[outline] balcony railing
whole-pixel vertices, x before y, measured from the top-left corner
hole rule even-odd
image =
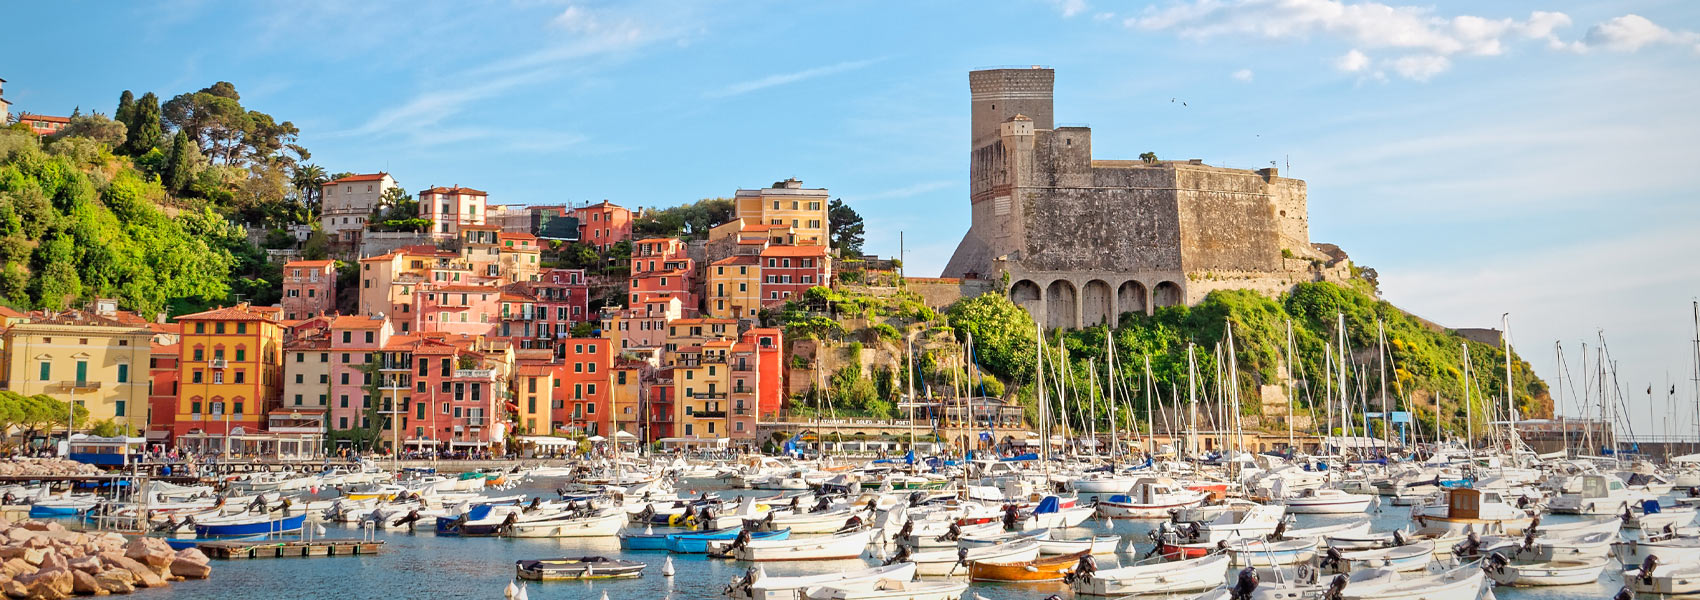
[[[463,378],[486,379],[493,377],[494,373],[494,369],[456,369],[453,373],[453,378]]]
[[[468,426],[475,427],[480,427],[486,425],[489,419],[485,417],[465,417]]]
[[[732,412],[735,416],[748,416],[752,411],[747,408],[734,408]]]
[[[75,391],[91,391],[98,390],[102,387],[102,383],[97,381],[83,380],[65,381],[65,385]]]
[[[660,423],[669,423],[674,421],[672,414],[659,414],[657,415],[652,415],[650,419],[651,422]]]
[[[209,361],[209,367],[215,369],[222,369],[228,367],[226,359],[214,358]]]
[[[699,392],[691,394],[694,399],[725,399],[727,395],[722,392]]]
[[[695,412],[692,416],[698,418],[725,418],[727,414],[725,410],[715,410],[711,411],[701,411]]]

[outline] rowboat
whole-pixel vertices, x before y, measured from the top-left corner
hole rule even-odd
[[[1225,579],[1225,574],[1230,558],[1225,554],[1215,554],[1201,558],[1172,562],[1160,562],[1123,567],[1101,571],[1077,571],[1070,588],[1078,595],[1119,597],[1140,594],[1180,593],[1209,590],[1222,584]]]
[[[742,561],[770,561],[838,559],[859,557],[868,545],[874,532],[870,529],[829,536],[802,539],[772,540],[751,540],[741,543],[738,539],[723,548],[721,553]]]
[[[1490,536],[1481,539],[1482,553],[1505,552],[1520,560],[1533,561],[1577,560],[1609,557],[1613,543],[1620,539],[1616,532],[1596,532],[1573,537],[1547,536],[1517,538]]]
[[[954,523],[939,524],[935,521],[911,528],[907,523],[896,537],[897,544],[917,550],[944,548],[955,548],[959,539],[994,535],[1004,530],[1000,523],[988,523],[977,525],[961,526]],[[904,530],[911,531],[905,535]]]
[[[1555,586],[1588,584],[1598,582],[1610,559],[1601,557],[1573,560],[1537,562],[1510,561],[1500,554],[1492,554],[1482,567],[1486,575],[1498,585],[1511,586]]]
[[[891,579],[881,579],[870,586],[866,585],[833,584],[807,589],[803,595],[809,600],[958,600],[969,584],[961,582],[921,582]]]
[[[1402,575],[1380,579],[1360,584],[1348,584],[1339,596],[1344,600],[1476,600],[1481,593],[1485,573],[1479,568],[1472,565],[1452,569],[1435,575],[1409,576]]]
[[[197,537],[217,537],[250,536],[260,534],[300,531],[307,515],[300,514],[275,518],[265,514],[256,515],[240,514],[226,517],[212,517],[196,522],[195,529]]]
[[[1025,540],[1041,540],[1048,539],[1051,533],[1049,529],[1039,529],[1028,531],[1003,533],[986,536],[963,536],[957,541],[957,546],[963,548],[974,548],[1004,544]]]
[[[1613,545],[1614,554],[1623,565],[1641,564],[1648,556],[1656,556],[1661,564],[1692,564],[1700,561],[1700,536],[1682,535],[1678,536],[1656,536],[1623,542],[1618,542]]]
[[[603,579],[640,577],[647,564],[636,561],[620,560],[597,556],[587,557],[532,560],[521,560],[516,562],[516,575],[522,579],[539,581]]]
[[[928,576],[939,576],[964,573],[973,562],[983,560],[1010,562],[1015,561],[1030,561],[1039,557],[1039,542],[1035,540],[1024,540],[1017,542],[990,546],[921,552],[911,554],[900,548],[893,561],[916,563],[919,575]]]
[[[668,535],[664,543],[666,549],[670,552],[680,554],[702,554],[708,552],[711,542],[734,540],[744,532],[736,529],[702,533],[680,533]],[[749,541],[768,540],[788,540],[792,532],[788,528],[774,531],[749,531]]]
[[[752,567],[744,577],[736,579],[725,591],[732,600],[801,600],[805,589],[813,587],[835,584],[847,585],[864,584],[870,585],[882,579],[908,580],[914,577],[916,570],[914,563],[900,562],[893,564],[859,570],[824,573],[816,575],[775,577],[767,575],[760,566]]]
[[[1361,516],[1342,523],[1295,529],[1289,528],[1279,528],[1275,532],[1280,539],[1296,539],[1319,538],[1330,536],[1352,537],[1368,534],[1371,526],[1371,519],[1367,516]]]
[[[596,515],[514,523],[503,534],[509,537],[532,538],[557,537],[599,537],[615,535],[627,520],[626,514],[616,510],[605,510]]]
[[[1106,554],[1115,552],[1122,541],[1121,536],[1110,535],[1073,539],[1048,539],[1040,540],[1040,555],[1050,555],[1073,554],[1079,552],[1088,552],[1094,554]]]
[[[1364,494],[1351,494],[1340,490],[1324,488],[1306,490],[1299,495],[1283,498],[1277,501],[1287,507],[1287,512],[1297,514],[1341,514],[1364,513],[1376,496]]]
[[[621,549],[626,551],[641,550],[666,550],[667,537],[674,533],[654,533],[651,529],[643,532],[635,532],[629,529],[621,531],[617,534]],[[742,527],[736,527],[721,531],[731,531],[734,536]]]
[[[1246,539],[1229,542],[1228,551],[1234,566],[1255,566],[1262,567],[1297,564],[1308,561],[1314,557],[1319,542],[1317,538],[1299,540],[1276,541],[1272,542],[1256,539]]]
[[[1625,571],[1623,577],[1628,587],[1637,594],[1686,596],[1700,593],[1700,565],[1692,565],[1678,564],[1664,567],[1657,558],[1642,562],[1639,568]]]
[[[1077,553],[1026,560],[980,560],[969,562],[969,580],[974,581],[1013,582],[1056,581],[1063,579],[1065,575],[1073,571],[1080,559],[1090,555],[1085,550]]]
[[[764,527],[772,529],[788,528],[795,533],[832,533],[845,527],[846,523],[851,517],[856,516],[856,511],[847,508],[817,513],[801,512],[803,513],[772,511],[761,521]]]
[[[1319,569],[1325,573],[1348,573],[1358,569],[1371,568],[1381,568],[1399,571],[1410,571],[1421,570],[1433,559],[1434,547],[1433,542],[1421,542],[1403,546],[1366,550],[1343,552],[1330,547],[1319,562]]]
[[[98,498],[91,496],[87,497],[76,497],[38,501],[30,505],[29,518],[44,518],[74,516],[81,515],[94,507],[99,502]]]

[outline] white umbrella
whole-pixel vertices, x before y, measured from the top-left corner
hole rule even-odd
[[[598,435],[587,438],[589,442],[601,442],[607,440],[603,436]]]

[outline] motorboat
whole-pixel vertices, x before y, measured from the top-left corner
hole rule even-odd
[[[724,592],[734,600],[802,600],[804,589],[829,585],[871,585],[877,581],[886,579],[909,580],[916,574],[916,567],[913,563],[900,562],[871,568],[800,576],[768,576],[760,566],[751,567],[744,577],[736,579]]]
[[[769,561],[814,560],[853,558],[861,556],[871,540],[874,530],[865,529],[828,536],[780,540],[753,540],[745,541],[735,540],[717,553],[744,561]],[[711,554],[715,554],[715,548],[710,547]]]
[[[1391,569],[1397,571],[1414,571],[1424,569],[1434,556],[1435,544],[1431,542],[1418,542],[1407,545],[1365,550],[1343,551],[1330,547],[1323,555],[1318,557],[1318,569],[1324,573],[1349,573],[1356,569],[1371,568]]]
[[[1116,494],[1100,501],[1097,508],[1100,515],[1113,519],[1169,518],[1173,510],[1199,506],[1209,497],[1207,493],[1185,489],[1172,479],[1144,477],[1138,480],[1128,494]]]
[[[535,538],[550,537],[601,537],[616,535],[626,522],[626,515],[616,509],[605,509],[589,514],[582,514],[547,520],[518,522],[509,527],[503,534],[509,537]]]
[[[1219,553],[1199,558],[1170,562],[1152,562],[1105,570],[1077,570],[1070,585],[1075,595],[1119,597],[1137,594],[1171,594],[1209,590],[1223,584],[1230,559],[1227,554]]]
[[[993,559],[970,561],[969,566],[969,581],[1010,582],[1059,581],[1073,571],[1083,558],[1091,554],[1087,551],[1081,551],[1076,553],[1044,557],[1026,560],[1009,560]]]
[[[1602,531],[1572,536],[1547,535],[1541,536],[1525,535],[1522,539],[1492,536],[1481,539],[1481,553],[1504,552],[1519,560],[1535,562],[1570,561],[1609,557],[1613,544],[1620,539],[1617,532]]]
[[[679,533],[666,535],[663,547],[670,552],[678,554],[707,554],[712,543],[736,539],[747,532],[749,541],[764,540],[772,540],[777,541],[790,539],[792,531],[788,529],[765,531],[754,531],[734,528],[698,533]]]
[[[208,518],[195,521],[195,535],[202,538],[217,537],[251,536],[257,534],[280,533],[300,531],[306,518],[306,513],[276,517],[266,513],[256,514],[243,514]]]
[[[1649,557],[1639,564],[1638,568],[1627,570],[1623,573],[1623,578],[1628,588],[1638,596],[1645,593],[1656,597],[1671,596],[1685,596],[1700,594],[1700,565],[1690,564],[1673,564],[1666,567],[1658,557]]]
[[[515,567],[517,578],[529,580],[544,581],[631,578],[640,577],[647,564],[637,561],[615,559],[599,556],[544,559],[517,561]]]
[[[1681,534],[1675,535],[1665,535],[1661,534],[1649,535],[1647,531],[1642,531],[1642,537],[1634,540],[1613,543],[1613,555],[1624,565],[1641,564],[1648,556],[1655,556],[1661,564],[1689,564],[1700,563],[1700,535]]]
[[[1609,558],[1597,557],[1573,560],[1529,562],[1511,560],[1500,554],[1491,554],[1481,567],[1488,577],[1498,585],[1524,587],[1577,585],[1594,583],[1600,580],[1603,572],[1609,563]]]
[[[923,576],[943,576],[967,572],[973,562],[981,560],[1004,562],[1031,561],[1039,557],[1039,542],[1035,540],[1022,540],[998,545],[911,553],[900,547],[893,560],[901,562],[912,562],[916,564],[918,573]]]
[[[1445,527],[1454,531],[1462,531],[1467,527],[1481,533],[1503,533],[1516,535],[1533,522],[1533,515],[1504,501],[1497,492],[1479,490],[1471,488],[1450,488],[1433,497],[1427,502],[1412,508],[1412,519],[1424,527],[1431,525]]]
[[[1299,514],[1349,514],[1365,512],[1376,498],[1372,495],[1347,493],[1341,490],[1328,488],[1314,488],[1305,490],[1297,495],[1280,498],[1276,502],[1285,505],[1288,513]]]
[[[1319,542],[1318,538],[1313,537],[1308,539],[1277,541],[1267,541],[1259,539],[1241,539],[1228,543],[1227,550],[1234,566],[1244,566],[1265,567],[1298,564],[1310,561],[1315,555]]]
[[[1556,514],[1621,515],[1631,507],[1649,499],[1656,499],[1656,495],[1630,489],[1624,481],[1614,476],[1595,474],[1585,474],[1576,476],[1566,483],[1562,492],[1552,499],[1547,509]]]
[[[871,585],[837,583],[805,589],[803,596],[809,600],[958,600],[969,585],[965,582],[953,582],[947,581],[935,582],[911,581],[895,579],[879,579]]]
[[[1277,538],[1291,540],[1295,539],[1324,538],[1330,536],[1350,537],[1368,534],[1371,527],[1371,519],[1367,516],[1361,516],[1346,521],[1306,528],[1278,528],[1274,533]]]
[[[1672,507],[1662,506],[1658,500],[1648,499],[1627,509],[1621,516],[1624,528],[1631,529],[1662,530],[1668,527],[1678,528],[1688,526],[1694,522],[1697,513],[1700,509],[1693,506],[1676,506]]]
[[[1061,539],[1048,539],[1040,540],[1040,555],[1052,555],[1073,554],[1079,552],[1088,552],[1092,554],[1106,554],[1115,552],[1122,545],[1123,537],[1115,535],[1091,536],[1083,538]]]

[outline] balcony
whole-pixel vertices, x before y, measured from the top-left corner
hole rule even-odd
[[[722,392],[699,392],[691,394],[693,398],[707,400],[726,399],[727,394]]]
[[[739,407],[740,408],[734,408],[732,412],[734,416],[747,416],[752,413],[751,409]]]
[[[488,418],[482,417],[468,417],[465,418],[467,426],[472,427],[481,427],[488,424]]]
[[[387,361],[380,364],[379,370],[386,372],[410,372],[411,366],[408,362],[393,361]]]
[[[657,415],[652,415],[649,422],[660,423],[669,423],[674,421],[672,414],[659,414]]]
[[[727,412],[723,410],[714,410],[712,411],[698,411],[691,415],[696,418],[708,419],[715,418],[726,418]]]
[[[215,369],[220,369],[227,368],[228,365],[225,359],[218,358],[214,358],[209,361],[209,367]]]
[[[75,392],[87,392],[98,391],[102,386],[101,382],[85,380],[64,381],[64,386]]]
[[[492,369],[457,369],[453,371],[453,377],[459,379],[488,379],[493,378],[495,371]]]

